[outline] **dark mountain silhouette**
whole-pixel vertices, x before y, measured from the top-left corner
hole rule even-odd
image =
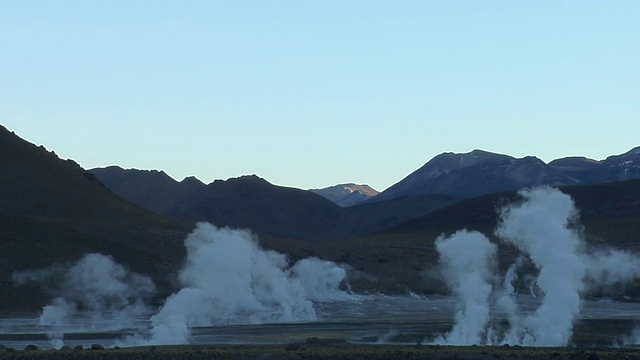
[[[493,193],[543,185],[560,186],[600,182],[633,177],[637,168],[638,149],[623,155],[613,156],[602,162],[581,158],[567,158],[557,160],[548,165],[534,157],[517,158],[478,150],[463,154],[444,153],[438,156],[384,192],[366,201],[340,209],[321,198],[297,189],[276,186],[256,176],[247,176],[225,181],[219,180],[207,185],[194,178],[187,178],[180,183],[161,171],[129,170],[113,167],[90,170],[94,175],[115,193],[128,200],[163,215],[185,222],[208,221],[219,226],[248,228],[260,235],[311,240],[334,240],[366,235],[398,225],[408,220],[466,199]],[[337,203],[360,193],[357,185],[346,184],[323,189],[311,190]]]
[[[491,233],[497,220],[496,209],[504,204],[519,199],[515,191],[494,193],[471,198],[439,194],[409,195],[342,208],[322,197],[309,191],[276,186],[254,175],[205,184],[190,178],[177,182],[161,172],[113,169],[89,173],[72,161],[64,161],[45,149],[26,142],[4,128],[0,128],[0,309],[36,309],[51,299],[37,289],[12,287],[9,275],[12,271],[43,267],[56,263],[72,261],[89,252],[108,254],[137,272],[152,275],[166,295],[172,279],[185,254],[181,243],[195,221],[206,220],[220,226],[248,228],[259,234],[262,246],[286,253],[293,259],[315,256],[352,265],[354,274],[367,274],[350,278],[350,284],[360,291],[408,292],[440,292],[442,283],[428,276],[437,262],[434,241],[441,234],[465,228]],[[435,184],[450,184],[452,188],[469,184],[482,185],[486,191],[493,191],[492,179],[512,185],[540,181],[577,181],[578,176],[567,175],[569,167],[579,173],[583,166],[596,168],[605,162],[614,176],[629,175],[636,163],[632,152],[594,164],[590,160],[572,158],[559,160],[554,166],[564,166],[564,173],[533,158],[516,159],[502,155],[477,152],[471,159],[448,153],[430,165],[432,174],[474,174],[482,169],[489,169],[488,175],[477,175],[475,182],[433,178]],[[612,244],[618,247],[638,250],[637,235],[640,231],[640,179],[621,182],[563,187],[563,191],[571,195],[580,209],[587,239],[593,243]],[[123,197],[138,197],[136,201],[181,221],[170,220],[116,196],[116,187]],[[503,247],[500,253],[502,265],[508,264],[509,251]]]
[[[624,154],[611,156],[602,161],[598,161],[581,157],[571,157],[554,160],[549,165],[561,172],[576,179],[582,184],[591,184],[621,181],[640,178],[640,147],[637,147]]]
[[[555,186],[577,184],[578,181],[562,173],[535,157],[527,157],[519,159],[510,156],[492,153],[479,150],[475,150],[469,153],[462,154],[446,153],[436,156],[422,167],[369,201],[373,202],[408,196],[432,194],[438,194],[456,197],[469,198],[491,193],[543,185]]]
[[[372,199],[366,201],[370,203],[408,196],[432,194],[439,194],[462,198],[470,198],[493,193],[543,185],[554,186],[566,186],[584,184],[593,184],[628,180],[640,178],[640,146],[624,154],[611,156],[604,160],[598,161],[582,157],[570,157],[558,159],[547,164],[535,157],[530,156],[518,159],[510,156],[477,150],[465,154],[445,153],[438,155],[417,170]]]
[[[311,240],[334,240],[370,234],[401,223],[411,218],[457,202],[462,199],[441,195],[415,196],[383,202],[359,205],[342,208],[313,192],[273,185],[255,175],[216,181],[206,186],[194,178],[187,178],[181,182],[176,181],[163,172],[131,169],[126,170],[116,166],[89,170],[106,186],[121,197],[162,215],[184,222],[208,221],[220,227],[248,228],[260,235]]]
[[[349,224],[351,237],[369,235],[400,224],[408,220],[421,215],[430,213],[436,210],[447,207],[465,199],[442,195],[423,195],[419,196],[407,196],[380,202],[364,203],[349,207],[344,209],[343,213]]]
[[[160,216],[123,200],[109,191],[93,176],[71,160],[62,161],[53,152],[26,142],[0,125],[0,308],[18,308],[40,303],[42,294],[20,292],[28,290],[13,287],[8,279],[12,271],[48,266],[55,262],[73,261],[89,252],[101,252],[112,256],[136,271],[154,276],[160,286],[169,286],[165,274],[178,268],[184,253],[182,242],[188,231],[188,227]],[[28,303],[21,300],[26,296],[31,299]]]
[[[216,181],[206,185],[195,178],[189,177],[180,182],[176,181],[163,172],[132,169],[126,170],[116,166],[93,169],[89,171],[112,191],[125,199],[162,215],[190,224],[200,221],[206,221],[220,227],[247,228],[258,234],[281,237],[320,240],[346,237],[348,233],[347,222],[343,219],[340,207],[323,197],[308,191],[298,189],[276,186],[255,175]]]
[[[561,191],[571,196],[580,212],[580,221],[585,224],[586,234],[594,242],[598,242],[604,239],[610,244],[615,244],[624,248],[640,246],[637,242],[640,229],[640,179],[598,184],[560,187]],[[521,197],[514,191],[491,194],[462,201],[450,206],[410,220],[383,232],[388,234],[438,232],[445,233],[464,228],[489,232],[497,226],[498,215],[497,210],[503,205],[517,201]]]
[[[164,214],[176,204],[184,201],[195,192],[206,185],[194,177],[188,177],[180,182],[176,181],[163,171],[153,170],[124,169],[117,166],[110,166],[103,168],[98,168],[90,169],[89,172],[94,175],[108,188],[116,194],[125,199],[159,214]]]
[[[207,221],[221,227],[247,228],[259,234],[290,238],[321,240],[346,237],[347,232],[346,223],[341,215],[341,208],[326,198],[305,190],[276,186],[255,175],[225,180],[217,180],[203,187],[164,213],[173,218],[188,222]]]

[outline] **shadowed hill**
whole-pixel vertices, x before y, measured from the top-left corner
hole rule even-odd
[[[188,177],[179,182],[167,175],[164,171],[151,170],[124,169],[117,166],[110,166],[103,168],[95,168],[87,171],[96,176],[106,187],[121,197],[125,199],[159,214],[164,214],[177,203],[182,202],[195,192],[206,185],[194,177]]]
[[[539,159],[531,156],[519,159],[504,155],[477,150],[465,154],[445,153],[438,155],[414,172],[367,202],[374,202],[406,196],[437,194],[466,198],[474,197],[492,193],[542,185],[556,186],[577,184],[578,181],[556,170]]]
[[[74,261],[87,252],[101,252],[112,256],[118,261],[138,272],[154,275],[161,288],[167,286],[166,272],[178,268],[184,253],[182,242],[190,228],[159,216],[123,200],[112,193],[91,175],[71,160],[62,161],[52,152],[27,142],[0,126],[0,282],[0,308],[30,306],[38,303],[37,294],[23,294],[24,289],[15,289],[8,280],[11,271],[46,266],[56,262]],[[22,294],[33,301],[25,302],[20,300]]]
[[[219,226],[249,228],[260,235],[262,246],[288,254],[293,260],[311,255],[351,265],[355,276],[348,279],[355,290],[404,293],[408,290],[426,293],[441,291],[442,281],[429,276],[428,270],[437,265],[437,256],[433,244],[438,235],[464,228],[480,230],[488,234],[495,228],[498,207],[520,199],[516,192],[505,192],[467,199],[443,195],[406,196],[390,200],[342,208],[310,191],[275,186],[256,176],[249,176],[203,185],[191,184],[195,189],[176,204],[165,203],[167,213],[185,222],[181,224],[150,212],[118,197],[73,161],[64,161],[42,147],[34,146],[0,127],[0,309],[34,309],[50,299],[36,289],[13,287],[7,276],[14,270],[45,267],[53,263],[72,261],[89,252],[99,252],[111,255],[119,262],[138,272],[151,275],[167,294],[170,279],[184,257],[182,242],[194,221],[207,220]],[[593,243],[604,243],[624,248],[638,248],[640,228],[640,180],[563,188],[575,201],[580,210],[588,239]],[[165,173],[141,172],[148,177],[154,191],[182,184],[167,178]],[[121,182],[130,190],[146,186],[142,184]],[[510,253],[504,251],[501,263],[506,264]]]
[[[594,241],[605,238],[608,244],[625,247],[632,246],[640,246],[637,242],[640,238],[640,180],[630,180],[628,181],[591,185],[584,185],[564,187],[560,188],[563,192],[571,196],[580,212],[580,221],[584,224],[587,235]],[[383,232],[389,234],[427,232],[435,231],[448,232],[464,228],[476,230],[489,231],[496,227],[498,219],[498,209],[507,204],[512,203],[520,198],[516,192],[503,192],[470,199],[410,220]]]
[[[217,226],[227,226],[235,228],[249,228],[258,234],[274,236],[318,240],[344,238],[348,232],[347,224],[342,216],[341,208],[329,200],[321,196],[305,190],[276,186],[257,176],[252,175],[226,180],[217,180],[196,191],[184,201],[165,212],[168,216],[187,222],[208,221]]]
[[[455,203],[462,199],[441,195],[409,196],[376,203],[358,205],[342,208],[313,192],[273,185],[255,175],[216,181],[205,186],[193,177],[177,182],[163,172],[112,167],[89,170],[108,188],[125,199],[145,207],[159,214],[189,223],[207,221],[220,227],[247,228],[260,235],[311,240],[333,240],[365,235],[377,232],[388,227],[397,225],[409,219]]]

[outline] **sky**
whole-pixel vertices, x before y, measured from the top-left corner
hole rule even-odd
[[[640,146],[640,1],[316,1],[66,1],[0,0],[0,123],[27,140],[54,151],[62,158],[72,158],[86,169],[114,165],[130,168],[163,170],[177,180],[193,175],[205,182],[255,173],[274,184],[308,189],[350,182],[368,184],[381,191],[397,182],[440,153],[480,149],[519,157],[535,155],[547,162],[560,157],[580,155],[599,160]]]

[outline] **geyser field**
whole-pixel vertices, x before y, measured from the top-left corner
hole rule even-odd
[[[621,347],[639,343],[640,304],[586,297],[612,286],[620,286],[640,276],[640,261],[637,255],[612,248],[590,248],[583,239],[578,218],[579,214],[570,197],[555,189],[540,188],[521,192],[522,201],[500,208],[501,221],[492,235],[462,229],[449,236],[441,236],[436,242],[439,259],[438,270],[451,292],[450,296],[428,295],[386,296],[382,294],[356,294],[349,291],[349,266],[309,257],[291,264],[285,255],[261,248],[253,235],[245,230],[221,229],[201,222],[185,241],[187,259],[176,280],[179,290],[168,297],[160,308],[149,306],[156,289],[151,279],[131,272],[103,254],[88,254],[75,264],[55,266],[13,274],[16,284],[34,282],[46,287],[53,299],[38,316],[5,318],[0,321],[0,344],[18,348],[30,343],[52,348],[90,343],[121,347],[149,345],[223,343],[290,343],[312,337],[339,338],[358,343],[406,343],[410,344],[558,346],[594,344]],[[503,242],[515,254],[513,264],[505,271],[499,271],[497,242]]]

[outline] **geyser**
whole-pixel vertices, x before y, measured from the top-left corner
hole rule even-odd
[[[52,302],[43,308],[39,321],[40,325],[53,331],[46,334],[51,338],[53,347],[58,348],[62,347],[62,331],[115,330],[129,327],[140,317],[147,316],[151,312],[145,303],[155,292],[154,282],[147,277],[131,272],[108,256],[94,253],[86,255],[71,266],[56,265],[40,270],[17,272],[12,275],[18,285],[30,281],[40,283],[56,296]]]
[[[246,230],[220,229],[208,223],[198,223],[196,229],[186,238],[187,262],[178,276],[183,288],[168,298],[159,313],[152,317],[151,339],[143,340],[155,344],[179,344],[188,342],[191,327],[230,324],[252,324],[282,322],[300,322],[317,320],[318,316],[311,301],[346,300],[351,296],[337,288],[346,276],[346,271],[333,263],[316,259],[303,259],[291,268],[284,254],[261,249],[253,235]],[[140,342],[140,336],[130,340]]]
[[[536,266],[538,272],[534,283],[542,294],[541,303],[535,312],[524,315],[520,310],[514,298],[515,291],[513,285],[523,257],[518,258],[503,277],[502,285],[497,280],[500,276],[489,271],[496,268],[496,252],[484,235],[473,232],[461,231],[446,239],[440,238],[436,244],[447,283],[459,300],[459,309],[454,318],[454,330],[434,342],[459,345],[484,344],[516,344],[530,346],[566,346],[571,339],[573,327],[580,313],[581,296],[588,288],[603,287],[632,280],[640,275],[640,262],[637,257],[619,250],[603,249],[587,252],[587,246],[577,228],[578,212],[569,196],[556,189],[544,187],[520,191],[523,202],[504,207],[500,212],[501,220],[494,234],[506,243],[514,246]],[[506,329],[494,328],[489,320],[492,306],[500,310],[508,324]]]
[[[454,319],[455,324],[451,332],[435,340],[436,343],[457,345],[485,343],[486,339],[486,327],[490,318],[489,309],[490,302],[489,298],[492,292],[493,262],[497,249],[496,245],[492,244],[485,236],[477,232],[469,232],[464,230],[458,232],[447,238],[440,237],[436,242],[436,248],[440,255],[446,281],[453,290],[455,295],[460,299],[461,303]]]

